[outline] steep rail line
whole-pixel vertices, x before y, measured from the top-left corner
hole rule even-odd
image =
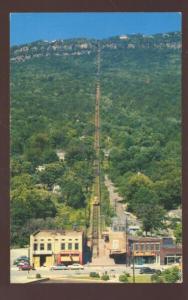
[[[100,150],[100,45],[98,42],[97,59],[97,72],[96,93],[95,114],[95,138],[94,145],[96,156],[94,163],[95,180],[94,187],[94,200],[92,204],[92,247],[93,257],[97,257],[99,254],[99,249],[100,227],[100,204],[101,200],[100,191],[100,156],[99,158]]]

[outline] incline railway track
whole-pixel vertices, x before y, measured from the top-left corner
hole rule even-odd
[[[96,93],[95,114],[95,138],[94,145],[96,156],[94,163],[95,180],[94,187],[94,200],[92,204],[92,222],[91,226],[92,230],[92,247],[93,257],[97,257],[99,254],[99,249],[100,227],[100,204],[101,200],[100,191],[100,156],[99,158],[100,150],[100,111],[99,113],[100,105],[100,45],[98,42],[97,57],[97,72]]]

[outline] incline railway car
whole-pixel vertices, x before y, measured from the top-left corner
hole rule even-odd
[[[99,200],[97,196],[95,196],[94,199],[93,204],[95,205],[99,205]]]

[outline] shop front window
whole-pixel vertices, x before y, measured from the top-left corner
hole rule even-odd
[[[171,264],[175,263],[175,257],[171,256],[173,257],[167,257],[167,264]]]
[[[156,263],[156,257],[152,256],[145,256],[143,259],[143,264],[152,264]]]

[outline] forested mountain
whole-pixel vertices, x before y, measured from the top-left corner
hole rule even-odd
[[[96,82],[96,58],[97,40],[74,39],[49,42],[41,41],[11,48],[11,80],[10,85],[11,91],[11,244],[28,244],[28,236],[30,232],[41,227],[45,228],[69,227],[76,223],[80,226],[88,225],[89,200],[91,196],[94,175],[93,166],[95,155],[93,147],[94,137],[95,94]],[[150,36],[134,35],[115,37],[100,41],[101,53],[101,105],[100,109],[101,125],[101,158],[104,171],[109,173],[128,205],[129,209],[138,215],[143,221],[153,214],[152,225],[159,224],[158,215],[163,216],[166,210],[177,208],[181,203],[181,34],[177,32]],[[110,215],[111,211],[105,194],[104,214]],[[58,152],[64,153],[65,160],[59,161]]]

